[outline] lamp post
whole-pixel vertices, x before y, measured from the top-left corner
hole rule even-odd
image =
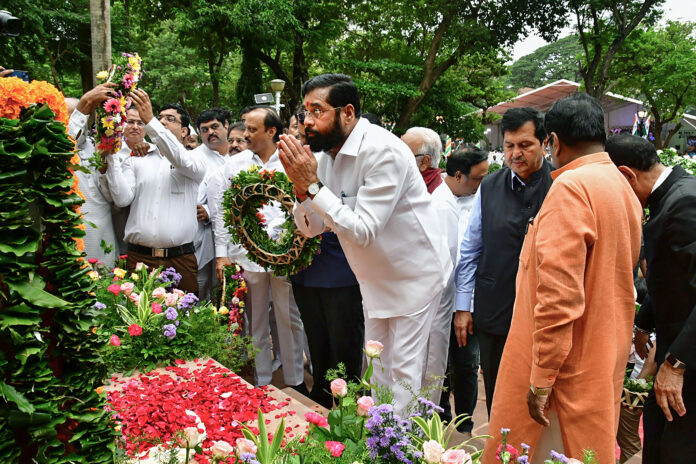
[[[280,97],[285,85],[285,81],[281,79],[272,79],[271,82],[271,87],[275,94],[275,106],[276,111],[280,116],[280,109],[285,106],[280,103]]]
[[[647,131],[645,127],[645,118],[647,117],[648,113],[643,109],[637,112],[637,114],[639,119],[639,130],[638,135],[641,137],[645,137],[647,133]]]

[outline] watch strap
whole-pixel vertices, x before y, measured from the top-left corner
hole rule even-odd
[[[676,369],[684,369],[686,368],[686,364],[677,359],[673,354],[669,353],[666,354],[665,360],[669,365]]]
[[[542,396],[549,395],[552,389],[551,387],[545,388],[538,388],[532,385],[530,388],[531,392],[536,396]]]

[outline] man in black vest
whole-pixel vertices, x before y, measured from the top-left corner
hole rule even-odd
[[[504,137],[504,153],[506,166],[485,178],[474,200],[469,223],[460,247],[460,259],[455,272],[456,295],[454,326],[459,347],[467,344],[467,334],[477,333],[480,349],[480,360],[483,373],[487,407],[490,414],[498,368],[510,326],[515,298],[515,283],[519,257],[528,221],[537,214],[552,183],[550,174],[552,167],[544,158],[546,133],[543,114],[532,108],[514,108],[507,111],[502,119],[501,127]],[[474,308],[470,307],[474,293]]]
[[[654,386],[644,409],[644,437],[643,463],[663,463],[694,462],[696,451],[696,355],[695,343],[696,337],[696,267],[696,178],[679,166],[668,168],[662,165],[653,145],[641,137],[620,134],[607,140],[606,149],[612,160],[626,178],[643,206],[649,207],[650,219],[644,227],[645,254],[647,261],[647,277],[648,294],[640,311],[636,323],[636,349],[645,353],[646,335],[654,329],[657,343],[655,359],[659,366]]]

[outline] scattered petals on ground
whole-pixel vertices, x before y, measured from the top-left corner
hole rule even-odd
[[[196,426],[196,417],[188,414],[187,410],[193,411],[205,426],[206,438],[203,443],[204,457],[198,456],[200,463],[207,463],[211,448],[215,441],[223,440],[231,444],[242,436],[240,423],[256,420],[258,408],[265,413],[284,407],[288,403],[277,403],[266,393],[266,387],[251,388],[238,376],[227,369],[220,367],[210,360],[200,369],[192,369],[179,365],[165,368],[176,376],[153,372],[123,381],[122,390],[109,393],[108,401],[115,418],[120,424],[128,455],[134,457],[160,443],[168,444],[174,439],[177,431]],[[251,428],[257,434],[257,429]]]

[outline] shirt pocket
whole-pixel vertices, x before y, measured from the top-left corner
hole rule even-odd
[[[174,169],[170,169],[170,193],[175,194],[183,194],[185,191],[185,182],[186,180],[184,176],[179,173]]]

